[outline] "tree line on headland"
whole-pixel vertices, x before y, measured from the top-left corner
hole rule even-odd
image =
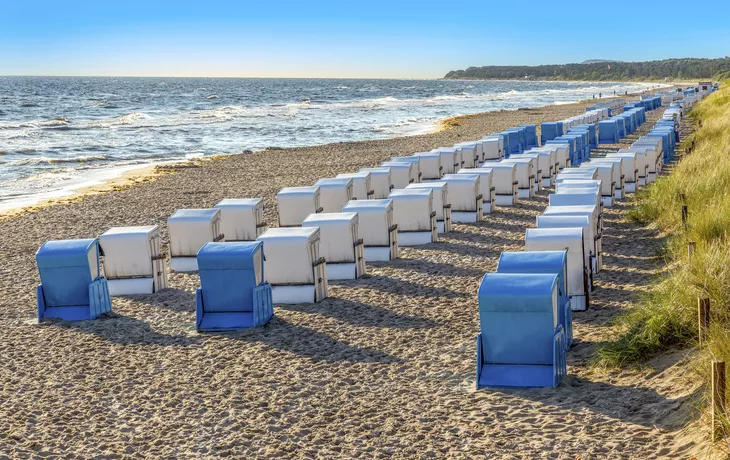
[[[470,67],[465,70],[459,70],[451,71],[445,75],[444,79],[516,79],[561,80],[612,81],[662,80],[667,78],[679,80],[686,79],[709,79],[720,81],[730,78],[730,57],[713,59],[695,58],[668,59],[656,61],[632,62],[594,60],[581,63],[554,65],[524,66],[492,66]]]

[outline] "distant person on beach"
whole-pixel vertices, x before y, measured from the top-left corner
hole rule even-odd
[[[602,96],[602,93],[599,93],[599,98],[603,97]]]

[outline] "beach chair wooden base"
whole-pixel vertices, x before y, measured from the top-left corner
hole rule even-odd
[[[434,237],[434,232],[423,231],[421,232],[398,232],[398,244],[403,247],[424,245],[432,243],[437,241]]]
[[[329,281],[334,280],[346,280],[357,279],[357,267],[355,263],[335,263],[327,262],[327,276]]]
[[[313,283],[312,285],[272,285],[272,298],[274,304],[288,304],[311,303],[316,303],[322,300],[321,298],[317,298],[317,291],[316,287]]]
[[[497,206],[501,206],[508,207],[513,206],[516,204],[517,200],[515,196],[513,195],[496,195],[494,204]]]
[[[197,257],[170,257],[170,271],[177,273],[191,273],[198,271]]]
[[[588,295],[575,295],[570,297],[570,306],[572,311],[586,311],[588,307]]]
[[[533,193],[532,188],[519,188],[518,191],[518,198],[521,199],[528,199],[532,197]]]
[[[151,277],[144,277],[140,278],[118,279],[107,280],[110,296],[120,296],[140,294],[150,294],[154,293],[154,279]]]
[[[614,198],[613,195],[609,195],[611,196],[602,196],[601,199],[602,203],[604,207],[613,207]]]
[[[624,196],[624,192],[622,188],[619,188],[615,189],[615,199],[618,200],[623,200]]]
[[[636,182],[625,182],[625,186],[624,189],[625,193],[635,193],[636,191]]]
[[[553,183],[553,182],[552,178],[543,178],[541,179],[542,183],[542,188],[548,188],[552,187]]]
[[[386,246],[380,247],[365,247],[364,249],[365,259],[366,263],[375,262],[386,262],[392,260],[392,252],[391,248]]]
[[[457,223],[475,223],[482,220],[479,212],[468,212],[452,211],[452,222]]]
[[[493,203],[494,202],[490,201],[489,202],[485,201],[482,205],[482,211],[485,216],[494,212],[493,207]]]

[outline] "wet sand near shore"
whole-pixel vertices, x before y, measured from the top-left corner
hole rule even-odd
[[[512,208],[501,208],[480,224],[458,225],[438,243],[403,250],[398,261],[369,265],[367,279],[330,283],[330,297],[321,303],[276,307],[274,319],[264,328],[224,334],[198,334],[194,329],[196,275],[171,274],[170,289],[152,295],[113,298],[114,313],[95,322],[35,322],[36,249],[47,239],[96,237],[111,226],[159,224],[167,241],[166,218],[179,208],[210,207],[225,197],[265,197],[267,222],[276,223],[275,193],[284,186],[310,185],[320,178],[375,165],[389,158],[484,136],[520,124],[557,120],[583,112],[592,102],[483,114],[457,119],[458,126],[432,134],[385,140],[268,151],[158,168],[155,179],[0,219],[0,251],[5,257],[0,272],[0,328],[0,452],[12,457],[83,458],[214,458],[219,456],[277,458],[485,457],[490,458],[651,458],[684,457],[698,446],[680,432],[698,390],[683,366],[681,352],[656,361],[654,369],[621,372],[597,370],[588,365],[597,343],[609,337],[608,321],[649,285],[663,265],[654,255],[662,237],[653,230],[623,220],[628,202],[606,211],[604,271],[597,276],[592,310],[574,314],[576,344],[568,354],[570,376],[558,389],[474,390],[476,335],[479,329],[476,292],[483,273],[494,270],[501,250],[523,250],[524,232],[547,205],[548,189]],[[603,146],[600,152],[618,149],[649,129],[662,111],[653,111],[642,129],[616,146]]]

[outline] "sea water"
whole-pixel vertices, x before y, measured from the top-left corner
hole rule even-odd
[[[366,140],[418,134],[432,130],[441,119],[464,114],[566,103],[601,95],[605,97],[648,89],[653,84],[563,82],[334,79],[32,77],[0,77],[0,210],[30,204],[45,198],[67,195],[75,189],[116,177],[123,171],[151,164],[222,154],[235,154],[272,147],[306,146],[333,142]]]

